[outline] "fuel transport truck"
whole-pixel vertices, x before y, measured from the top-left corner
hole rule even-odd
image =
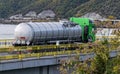
[[[13,44],[14,46],[33,45],[49,44],[56,43],[58,40],[59,42],[60,43],[77,42],[82,42],[80,43],[85,42],[83,43],[88,42],[94,42],[95,40],[95,32],[94,34],[95,26],[94,24],[90,19],[86,18],[81,18],[71,17],[69,21],[63,22],[30,22],[22,23],[18,24],[16,28],[15,29],[15,40]]]

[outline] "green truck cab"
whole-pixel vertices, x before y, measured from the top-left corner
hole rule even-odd
[[[95,25],[90,19],[86,18],[81,18],[71,17],[70,20],[72,22],[80,25],[82,29],[82,41],[85,42],[94,42],[95,40],[95,29],[96,31]]]

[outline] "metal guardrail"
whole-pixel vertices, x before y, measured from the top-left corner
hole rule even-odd
[[[12,60],[17,59],[21,60],[27,58],[34,58],[32,57],[37,58],[39,58],[43,56],[53,56],[65,54],[72,54],[76,52],[77,51],[71,51],[67,50],[69,51],[64,51],[50,52],[38,53],[34,53],[22,54],[18,54],[10,55],[0,56],[0,61],[7,60]]]
[[[36,58],[40,59],[38,58],[45,56],[43,57],[47,56],[51,56],[64,55],[71,55],[72,57],[73,53],[75,56],[76,51],[61,51],[57,52],[51,52],[43,53],[39,53],[25,54],[21,54],[17,55],[16,53],[16,55],[12,55],[0,56],[0,61],[11,60],[18,59],[19,60],[23,60],[29,58]],[[84,61],[86,59],[92,58],[96,55],[93,53],[80,53],[80,58],[78,58],[82,61]],[[117,57],[115,56],[120,55],[120,50],[112,50],[114,51],[110,51],[110,52],[109,55],[110,53],[110,58]],[[86,58],[86,56],[87,56],[87,57]],[[85,58],[84,59],[84,57],[85,57]]]
[[[55,51],[48,52],[34,53],[28,53],[30,52],[25,53],[21,53],[17,54],[18,53],[13,54],[9,53],[13,51],[19,52],[33,50],[40,50],[49,49],[47,50],[55,48],[56,49],[60,48],[64,48],[75,47],[79,48],[81,47],[79,46],[83,44],[61,44],[59,46],[55,45],[43,45],[39,46],[41,45],[37,46],[25,46],[19,47],[21,46],[17,47],[12,47],[14,46],[5,48],[0,48],[0,53],[8,53],[8,55],[1,55],[0,57],[0,61],[5,60],[12,60],[17,59],[21,60],[26,58],[30,58],[34,57],[35,58],[39,58],[43,56],[53,56],[58,55],[69,54],[73,54],[78,52],[76,50],[70,51],[71,50],[63,51],[59,51],[55,52]],[[85,45],[84,43],[83,45]],[[90,51],[89,49],[88,51]]]
[[[77,47],[80,45],[78,44],[60,44],[59,46],[55,45],[46,45],[32,46],[21,46],[23,47],[20,46],[16,47],[8,45],[7,47],[7,45],[3,45],[3,47],[0,47],[0,53],[8,53],[8,55],[0,55],[0,61],[5,60],[9,60],[18,59],[23,60],[21,59],[35,57],[40,58],[42,56],[46,56],[51,55],[55,56],[53,55],[64,54],[68,54],[76,52],[74,51],[68,51],[70,50],[66,51],[62,51],[52,52],[53,51],[49,52],[37,53],[30,53],[22,54],[24,53],[18,54],[10,54],[10,52],[15,51],[23,51],[36,50],[40,50],[49,49],[47,50],[51,49],[56,48],[54,49],[59,48],[66,48],[73,47]],[[12,40],[0,40],[0,42],[1,42],[5,43],[6,41],[6,43],[11,41],[12,42],[14,41]]]
[[[0,53],[7,53],[7,55],[0,55],[0,59],[1,61],[4,60],[9,60],[18,59],[23,60],[21,59],[27,58],[38,57],[38,58],[42,56],[56,55],[61,54],[67,54],[72,53],[75,51],[71,51],[69,50],[65,51],[64,52],[64,48],[76,47],[76,44],[60,44],[59,46],[55,45],[46,45],[32,46],[21,46],[15,47],[11,46],[2,48],[0,48]],[[59,49],[62,48],[63,50],[63,51],[59,51],[55,52],[56,51],[45,52],[45,51],[40,53],[36,53],[32,52],[33,53],[29,52],[26,51],[30,51],[33,50],[31,51],[36,50],[43,50],[47,49],[45,50],[54,49]],[[13,53],[16,52],[21,52],[17,54],[18,53]]]
[[[64,49],[65,48],[76,47],[76,44],[60,44],[59,46],[54,44],[55,45],[44,45],[30,46],[19,46],[15,47],[13,46],[9,46],[1,48],[0,49],[0,54],[1,52],[5,52],[18,51],[22,51],[27,50],[25,51],[34,50],[39,50],[50,49],[63,48]]]
[[[12,46],[12,44],[14,40],[15,39],[0,39],[0,48],[11,46]]]

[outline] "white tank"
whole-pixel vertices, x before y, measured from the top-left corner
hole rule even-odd
[[[82,33],[82,29],[81,29],[80,25],[75,24],[71,23],[57,22],[31,22],[27,23],[22,23],[18,25],[15,29],[15,37],[16,41],[23,41],[35,44],[39,44],[40,42],[55,41],[63,40],[72,39],[70,40],[80,39]]]

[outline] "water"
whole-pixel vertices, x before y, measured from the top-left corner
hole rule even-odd
[[[0,24],[0,39],[14,39],[14,30],[17,25],[13,25],[13,24]],[[104,36],[110,36],[112,34],[113,29],[102,29],[97,31],[96,36],[101,36],[102,35],[103,36],[104,35]],[[99,29],[100,29],[100,28]]]
[[[0,24],[0,39],[14,39],[14,30],[16,26],[17,25],[9,24]]]
[[[13,41],[12,41],[15,37],[14,36],[14,30],[17,25],[9,24],[0,24],[0,37],[1,42],[0,43],[0,47],[7,46],[12,46]],[[112,30],[114,29],[100,29],[102,30],[98,30],[96,36],[104,36],[102,35],[106,36],[110,36],[112,34]],[[13,39],[10,41],[11,40],[6,41],[8,42],[4,41],[5,40],[7,39]],[[3,41],[2,40],[1,39],[3,39]]]

